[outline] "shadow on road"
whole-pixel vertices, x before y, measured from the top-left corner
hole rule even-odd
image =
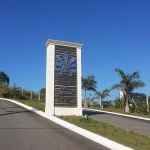
[[[103,112],[90,111],[83,110],[83,115],[87,114],[89,116],[96,115],[98,115],[107,114]]]
[[[19,113],[25,113],[26,112],[31,113],[31,111],[8,111],[6,111],[10,113],[8,113],[0,114],[0,116],[9,115]]]
[[[0,109],[4,109],[15,108],[20,108],[20,106],[16,106],[18,107],[12,107],[0,108]]]

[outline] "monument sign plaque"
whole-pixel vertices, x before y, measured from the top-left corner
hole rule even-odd
[[[76,54],[76,48],[63,46],[56,45],[55,48],[55,83],[54,81],[55,86],[54,93],[55,91],[54,98],[54,106],[76,107],[77,105],[77,73]]]

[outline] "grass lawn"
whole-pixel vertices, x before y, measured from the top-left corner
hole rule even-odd
[[[76,125],[87,130],[95,133],[105,137],[109,139],[117,142],[124,145],[132,148],[136,150],[150,150],[150,138],[146,136],[138,134],[132,131],[127,131],[117,127],[101,122],[94,120],[90,118],[87,120],[84,119],[84,118],[77,116],[60,116],[59,118]]]
[[[135,113],[128,112],[130,113],[125,113],[123,109],[116,108],[118,109],[112,108],[106,108],[102,109],[98,107],[87,107],[90,109],[94,109],[99,110],[112,112],[124,114],[135,116],[143,117],[146,118],[150,118],[150,114],[146,115],[142,114],[143,113],[139,113],[133,112]]]
[[[35,108],[42,111],[45,111],[45,102],[36,101],[32,100],[14,100],[24,104]]]

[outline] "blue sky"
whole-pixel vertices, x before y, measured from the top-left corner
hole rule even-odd
[[[146,87],[135,90],[135,92],[141,92],[150,95],[150,35],[150,1],[148,0],[78,0],[74,1],[68,0],[0,0],[0,52],[1,56],[0,63],[0,71],[4,71],[10,78],[10,83],[11,87],[15,82],[19,87],[37,92],[42,88],[45,87],[46,57],[46,51],[45,42],[49,39],[59,40],[79,43],[83,44],[82,53],[82,76],[85,77],[89,75],[95,75],[98,85],[98,90],[102,91],[103,89],[111,87],[114,83],[119,83],[120,79],[119,75],[115,72],[115,68],[119,68],[130,74],[135,71],[139,71],[142,81],[146,82]],[[110,93],[113,100],[118,95],[119,91],[115,90]]]

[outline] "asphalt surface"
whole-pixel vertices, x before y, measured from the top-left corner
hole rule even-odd
[[[107,150],[109,149],[105,147],[88,139],[69,130],[49,120],[23,108],[22,107],[17,105],[10,102],[0,100],[0,150]]]
[[[114,114],[110,114],[102,112],[98,112],[94,111],[85,110],[84,109],[83,114],[87,114],[90,117],[96,120],[110,124],[120,128],[122,128],[126,130],[130,131],[130,130],[140,134],[145,135],[149,137],[150,137],[150,121],[144,120],[133,118],[131,118],[123,116],[119,116]]]

